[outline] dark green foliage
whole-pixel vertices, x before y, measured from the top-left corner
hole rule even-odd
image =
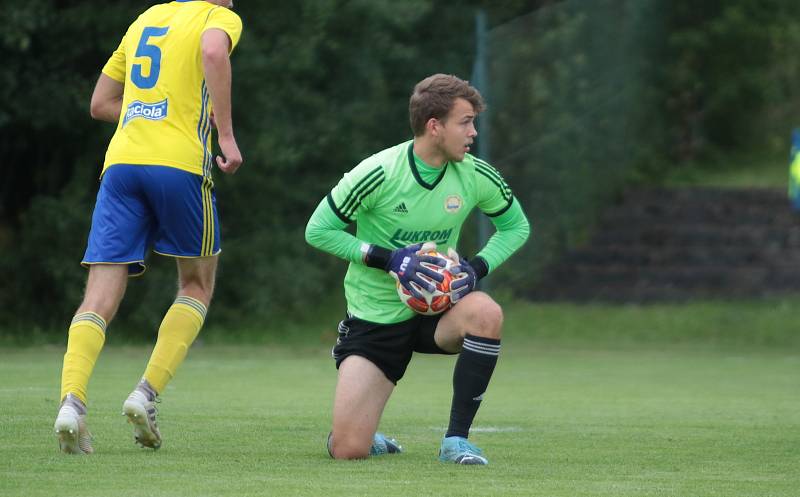
[[[438,11],[433,1],[404,2],[298,2],[292,7],[282,6],[244,5],[241,13],[248,27],[235,59],[235,121],[246,164],[234,178],[218,177],[218,197],[224,228],[225,250],[214,319],[236,320],[247,319],[261,322],[291,310],[312,306],[330,292],[339,292],[345,264],[306,245],[303,234],[307,218],[341,174],[372,153],[412,136],[407,121],[407,100],[412,84],[428,74],[439,71],[468,74],[471,62],[469,51],[461,52],[454,48],[471,40],[472,12]],[[442,36],[424,37],[420,34],[433,32],[437,17],[451,18],[455,28]]]
[[[724,150],[741,150],[749,146],[779,148],[788,154],[789,129],[797,122],[800,101],[797,83],[800,73],[797,55],[800,44],[800,22],[796,14],[796,3],[789,0],[715,0],[704,2],[669,2],[665,4],[668,22],[666,61],[662,72],[667,100],[667,116],[676,158],[690,160],[709,152]]]
[[[433,72],[452,72],[467,77],[471,66],[473,10],[445,8],[435,1],[383,2],[322,0],[313,2],[275,3],[244,2],[236,6],[245,23],[244,35],[233,57],[235,130],[246,162],[235,178],[216,173],[224,252],[210,322],[257,323],[314,305],[331,292],[339,292],[345,264],[306,246],[303,235],[306,219],[341,174],[368,155],[411,136],[406,115],[408,93],[415,82]],[[3,329],[24,331],[24,326],[63,327],[79,302],[85,273],[78,264],[83,252],[102,158],[113,127],[90,120],[87,110],[94,80],[127,26],[142,7],[141,2],[117,2],[98,10],[93,2],[72,2],[69,7],[41,0],[6,10],[15,27],[0,37],[11,58],[0,71],[4,101],[13,103],[0,111],[0,135],[8,164],[25,161],[26,167],[5,167],[0,224],[0,247],[6,283],[0,295]],[[115,327],[139,338],[153,333],[175,290],[173,262],[152,256],[145,276],[131,281]]]
[[[222,224],[223,254],[210,324],[259,324],[316,306],[326,295],[339,294],[345,263],[309,248],[302,239],[306,218],[338,178],[366,156],[410,137],[406,103],[413,84],[431,73],[444,72],[470,78],[475,53],[474,8],[486,7],[490,23],[489,113],[481,118],[491,123],[492,162],[504,173],[528,212],[534,228],[533,242],[515,259],[517,266],[539,268],[566,247],[579,243],[600,208],[632,177],[647,181],[657,178],[674,157],[694,157],[707,150],[736,147],[746,143],[778,143],[797,112],[800,29],[790,0],[743,0],[702,2],[654,0],[553,1],[529,0],[446,2],[442,0],[378,1],[319,0],[304,2],[237,2],[246,29],[234,56],[234,124],[246,163],[236,176],[215,175]],[[3,180],[0,186],[0,266],[5,280],[0,292],[0,333],[64,328],[80,299],[85,273],[78,264],[83,252],[102,159],[113,127],[88,118],[88,103],[97,75],[127,26],[146,5],[139,1],[108,2],[33,0],[6,6],[1,10],[0,145],[3,155]],[[153,255],[145,277],[132,280],[114,328],[139,339],[153,334],[176,289],[173,261]],[[535,282],[530,271],[507,272],[519,292]],[[475,252],[475,234],[464,231],[465,253]]]
[[[79,158],[90,157],[92,162],[80,163],[84,167],[93,168],[96,177],[111,130],[88,118],[89,97],[101,66],[120,40],[126,21],[132,19],[141,6],[136,2],[108,2],[100,10],[94,2],[58,2],[51,0],[31,0],[2,8],[0,20],[4,27],[0,36],[0,46],[5,57],[0,72],[0,148],[3,152],[3,180],[0,186],[0,223],[18,226],[18,215],[36,195],[58,195],[72,178]]]

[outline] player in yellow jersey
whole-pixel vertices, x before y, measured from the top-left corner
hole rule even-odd
[[[157,450],[161,444],[154,402],[174,375],[203,324],[213,290],[220,244],[219,227],[212,178],[211,128],[216,125],[221,156],[216,157],[217,166],[225,173],[235,173],[243,161],[233,133],[231,110],[231,69],[229,55],[240,39],[242,25],[229,0],[179,0],[150,7],[130,25],[121,42],[103,68],[91,99],[91,117],[118,124],[107,151],[86,252],[82,262],[89,270],[84,298],[71,323],[61,379],[61,403],[54,427],[61,452],[79,454],[94,452],[86,423],[87,387],[94,365],[104,343],[107,324],[112,320],[124,295],[128,278],[145,272],[144,257],[149,250],[177,258],[179,291],[160,326],[156,344],[141,380],[123,404],[123,413],[133,425],[136,443]]]

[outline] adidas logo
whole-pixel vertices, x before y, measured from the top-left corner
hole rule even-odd
[[[394,208],[392,212],[402,214],[408,214],[408,210],[405,203],[403,202],[402,202],[395,207]]]

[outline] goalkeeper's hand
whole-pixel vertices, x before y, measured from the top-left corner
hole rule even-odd
[[[433,281],[442,282],[445,276],[434,270],[424,265],[426,264],[443,267],[447,264],[442,258],[424,254],[427,252],[436,250],[436,244],[431,242],[414,244],[394,250],[390,254],[388,263],[385,270],[397,280],[410,294],[419,299],[425,299],[416,287],[432,292],[436,289]]]
[[[451,267],[450,272],[454,275],[455,279],[451,282],[450,287],[451,291],[450,298],[452,303],[455,304],[468,294],[475,289],[478,278],[476,271],[469,263],[466,259],[460,257],[458,253],[452,248],[448,248],[448,257],[457,262],[457,265]]]

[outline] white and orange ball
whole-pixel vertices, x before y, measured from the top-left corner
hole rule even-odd
[[[415,283],[411,283],[424,299],[415,297],[397,281],[397,292],[402,302],[411,309],[422,315],[437,315],[449,309],[452,305],[450,294],[450,283],[456,279],[449,269],[458,263],[449,257],[434,250],[420,252],[419,255],[433,256],[442,259],[445,263],[444,267],[422,261],[420,264],[443,275],[443,281],[438,282],[422,274],[420,276],[434,285],[436,289],[432,292],[420,287]]]

